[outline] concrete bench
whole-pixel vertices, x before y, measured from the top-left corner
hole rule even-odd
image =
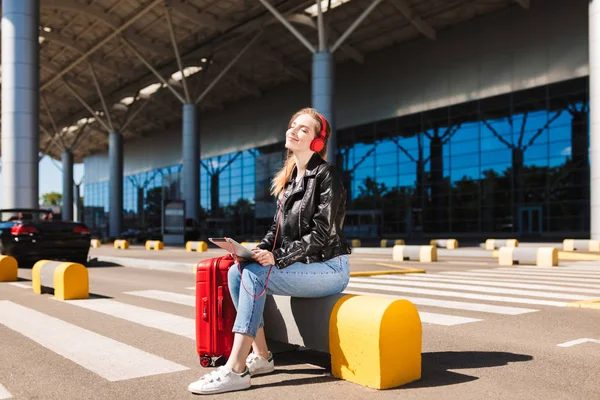
[[[371,296],[359,296],[339,294],[320,298],[297,298],[285,296],[267,296],[264,313],[265,333],[267,339],[311,349],[330,354],[332,373],[336,377],[376,389],[386,389],[400,386],[419,379],[421,374],[422,328],[418,310],[410,301]]]
[[[380,243],[380,246],[383,248],[392,247],[396,245],[405,245],[405,241],[402,239],[395,239],[397,240],[391,239],[382,239]]]
[[[563,242],[563,251],[573,251],[578,250],[594,252],[600,252],[600,240],[576,239],[565,239]]]
[[[438,248],[453,249],[457,249],[458,247],[458,241],[455,239],[434,239],[430,241],[430,245]]]
[[[126,240],[115,240],[113,244],[114,248],[117,249],[128,249],[129,247],[129,242]]]
[[[90,247],[95,248],[100,248],[102,245],[100,240],[96,239],[91,239],[90,243]]]
[[[393,261],[404,261],[406,260],[424,262],[437,262],[437,251],[436,247],[430,245],[428,246],[409,245],[409,246],[398,245],[393,247]]]
[[[17,281],[18,273],[18,263],[16,259],[10,256],[0,256],[0,282],[12,282]]]
[[[69,262],[54,261],[46,260],[40,260],[34,266],[32,270],[32,284],[33,292],[37,294],[53,293],[55,298],[62,300],[85,299],[89,298],[89,278],[87,268],[81,264]]]
[[[195,251],[200,252],[205,252],[208,250],[208,246],[206,242],[204,241],[189,241],[187,242],[186,243],[186,251],[189,252]]]
[[[159,251],[164,249],[164,244],[162,241],[156,240],[149,240],[145,242],[145,246],[146,250],[150,250]]]
[[[516,264],[521,265],[552,266],[558,266],[558,250],[553,247],[502,247],[499,251],[499,265],[506,266],[511,266]]]
[[[485,243],[485,249],[488,250],[494,250],[503,247],[518,247],[519,243],[517,239],[487,239]]]

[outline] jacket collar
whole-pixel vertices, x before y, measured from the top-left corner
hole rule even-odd
[[[315,152],[308,161],[306,169],[304,176],[310,176],[315,175],[319,166],[325,162],[318,153]],[[287,182],[290,183],[296,178],[298,170],[295,165],[294,168]]]

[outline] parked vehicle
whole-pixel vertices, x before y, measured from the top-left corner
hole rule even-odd
[[[0,254],[14,257],[19,262],[19,266],[33,265],[36,261],[43,259],[70,261],[85,264],[87,261],[91,237],[89,228],[83,223],[55,219],[51,210],[24,209],[2,209],[0,213]]]

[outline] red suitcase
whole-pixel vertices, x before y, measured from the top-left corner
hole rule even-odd
[[[200,358],[200,363],[202,367],[216,366],[219,361],[226,361],[230,354],[232,349],[234,335],[232,329],[236,315],[236,311],[228,289],[228,270],[234,263],[233,257],[227,255],[225,256],[203,260],[197,264],[196,286],[196,342],[197,352]]]

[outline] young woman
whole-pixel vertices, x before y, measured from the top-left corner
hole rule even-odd
[[[325,118],[312,108],[305,108],[294,114],[290,120],[286,134],[285,146],[288,150],[288,157],[283,167],[275,177],[272,184],[272,194],[278,198],[277,211],[271,228],[254,251],[254,263],[244,265],[241,276],[236,263],[229,271],[229,290],[238,314],[234,324],[234,342],[232,352],[226,364],[189,385],[188,390],[197,394],[213,394],[248,389],[251,385],[249,377],[274,372],[274,359],[267,347],[262,318],[265,302],[265,295],[261,295],[267,285],[267,293],[297,297],[321,297],[342,292],[349,282],[349,265],[348,256],[350,249],[342,232],[346,203],[346,193],[337,170],[326,161],[327,145],[331,129]]]

